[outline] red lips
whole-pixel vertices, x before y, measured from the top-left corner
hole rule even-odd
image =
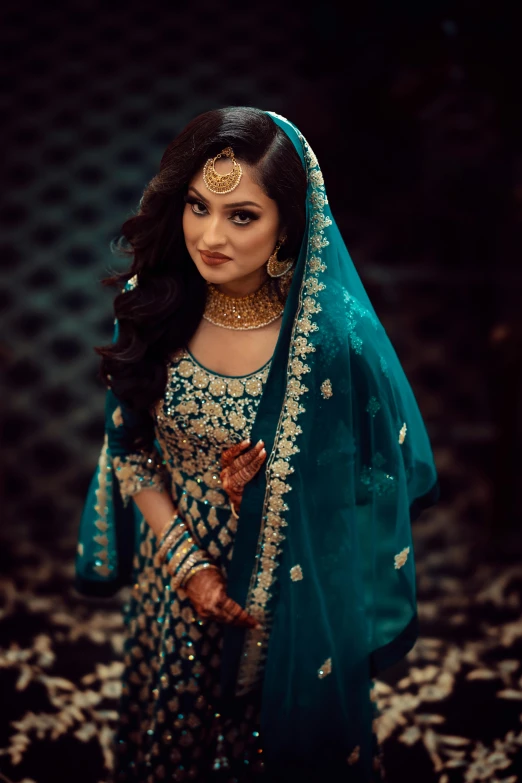
[[[218,252],[203,251],[199,251],[201,254],[206,256],[210,258],[222,259],[227,260],[232,260],[227,256]]]
[[[205,264],[212,266],[214,266],[226,263],[231,258],[220,253],[212,253],[204,251],[199,251],[202,259]]]

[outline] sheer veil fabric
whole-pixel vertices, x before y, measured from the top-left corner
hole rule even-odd
[[[269,456],[264,467],[245,489],[228,576],[228,594],[261,621],[261,630],[225,629],[222,656],[222,697],[225,704],[254,689],[262,689],[261,731],[265,769],[271,782],[298,773],[302,782],[328,775],[329,782],[373,780],[371,678],[402,658],[413,647],[418,635],[416,580],[411,521],[439,498],[438,481],[428,434],[412,390],[393,347],[374,310],[331,213],[318,160],[303,135],[291,122],[273,112],[266,112],[291,139],[307,173],[306,228],[285,307],[280,333],[251,434],[252,443],[262,437]],[[132,558],[141,516],[135,504],[123,507],[107,443],[108,430],[116,441],[109,390],[107,399],[105,440],[80,521],[75,585],[83,593],[109,595],[131,580]]]
[[[261,631],[226,630],[223,672],[223,692],[240,694],[261,683],[263,690],[262,727],[265,766],[276,776],[295,773],[312,780],[328,771],[331,780],[371,780],[372,757],[371,726],[374,715],[369,697],[369,679],[402,658],[417,639],[416,581],[411,522],[424,508],[438,501],[439,487],[430,442],[417,402],[394,349],[373,308],[332,215],[317,158],[299,130],[284,117],[267,112],[291,139],[305,167],[308,181],[306,229],[283,316],[283,324],[251,437],[264,439],[269,456],[265,471],[245,488],[229,580],[229,593],[263,623]],[[357,764],[346,763],[357,748]]]

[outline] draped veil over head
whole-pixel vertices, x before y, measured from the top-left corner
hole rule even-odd
[[[416,400],[396,354],[372,306],[331,213],[319,164],[306,139],[291,122],[272,112],[266,112],[292,140],[307,174],[306,228],[286,304],[276,348],[251,435],[252,443],[262,438],[269,456],[262,470],[245,488],[228,579],[228,594],[261,621],[261,630],[225,629],[222,663],[222,689],[224,703],[258,686],[263,690],[261,734],[267,771],[274,770],[273,778],[299,772],[303,781],[327,774],[330,780],[372,780],[371,726],[374,713],[369,688],[370,679],[408,653],[418,636],[415,565],[410,521],[438,499],[438,482],[429,439]],[[103,452],[90,489],[94,503],[98,498],[100,475],[104,476],[104,535],[109,543],[105,576],[92,567],[96,546],[92,543],[95,518],[86,505],[80,527],[81,556],[76,560],[79,588],[109,592],[130,579],[129,533],[140,513],[121,505],[108,454]]]

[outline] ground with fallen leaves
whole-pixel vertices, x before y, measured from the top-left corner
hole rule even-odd
[[[522,762],[522,621],[520,617],[522,566],[515,556],[488,557],[486,538],[473,523],[473,510],[487,503],[487,485],[452,454],[438,451],[437,456],[443,488],[451,475],[453,484],[444,494],[448,497],[415,522],[414,530],[418,580],[421,638],[406,658],[377,681],[378,733],[388,780],[394,783],[409,781],[448,783],[481,781],[516,783]],[[3,708],[0,717],[0,780],[24,783],[104,783],[112,764],[111,737],[118,718],[123,632],[120,604],[126,592],[111,600],[87,600],[75,594],[71,586],[73,541],[62,541],[60,560],[26,540],[12,538],[3,541],[2,609],[0,619],[0,678]]]

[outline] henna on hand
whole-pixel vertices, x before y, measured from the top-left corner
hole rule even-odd
[[[220,475],[222,485],[238,512],[245,485],[254,477],[266,459],[266,451],[262,440],[245,453],[244,450],[251,442],[246,440],[234,445],[222,453],[222,469]]]
[[[222,623],[240,627],[257,628],[259,624],[256,619],[247,613],[243,608],[226,594],[226,581],[221,571],[216,567],[210,567],[196,572],[187,582],[184,588],[195,611],[202,619],[213,619]]]

